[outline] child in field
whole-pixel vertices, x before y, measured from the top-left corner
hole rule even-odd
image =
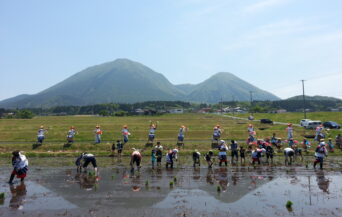
[[[184,125],[182,125],[179,130],[178,137],[178,141],[177,143],[179,148],[182,146],[184,146],[184,139],[185,135],[184,134],[187,129]]]
[[[157,161],[157,166],[160,167],[161,165],[162,158],[163,152],[162,154],[163,146],[159,143],[161,142],[157,142],[157,146],[155,146]]]
[[[240,146],[240,151],[239,149],[240,155],[240,160],[242,165],[242,160],[243,160],[245,164],[245,151],[246,151],[244,147],[242,146]]]
[[[130,134],[129,129],[128,131],[128,126],[126,125],[124,125],[122,130],[121,133],[122,131],[123,140],[123,144],[126,144],[128,141],[128,137]]]
[[[328,143],[328,147],[330,152],[334,152],[334,146],[331,138],[329,138]]]
[[[28,161],[25,155],[24,155],[19,151],[13,151],[12,154],[12,160],[13,170],[12,172],[8,183],[11,184],[13,184],[13,180],[16,175],[18,179],[19,177],[23,183],[26,176],[28,169]]]
[[[288,127],[286,128],[288,136],[288,140],[293,139],[293,130],[292,123],[288,123]]]
[[[310,141],[305,138],[304,137],[302,144],[305,152],[309,151],[308,150],[311,146],[311,145]]]
[[[199,150],[196,149],[195,150],[192,155],[193,155],[193,167],[197,167],[196,166],[197,163],[199,167],[200,165],[200,157],[201,153],[197,151]]]
[[[273,157],[274,151],[272,145],[268,143],[266,146],[266,150],[267,164],[269,161],[270,158],[272,163],[273,163]]]
[[[121,157],[122,152],[123,148],[123,144],[124,145],[121,140],[117,140],[116,148],[117,148],[118,157]]]
[[[208,168],[212,168],[213,163],[214,163],[212,159],[213,155],[213,153],[211,149],[209,152],[205,154],[205,157],[204,157],[208,164]]]
[[[157,123],[159,122],[153,123],[151,120],[150,122],[150,126],[148,140],[149,142],[153,143],[155,136],[155,132],[157,128]]]
[[[235,140],[231,140],[231,145],[230,143],[231,151],[231,162],[233,165],[234,159],[235,156],[236,158],[236,162],[238,162],[238,145],[236,141]]]
[[[218,156],[219,158],[219,166],[222,166],[222,163],[225,163],[225,166],[227,166],[227,148],[225,146],[221,146]]]
[[[213,137],[213,141],[218,141],[220,138],[222,132],[220,128],[220,125],[216,125],[214,128]]]

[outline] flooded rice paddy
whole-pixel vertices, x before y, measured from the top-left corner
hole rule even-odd
[[[126,159],[122,161],[107,158],[99,159],[99,165],[107,165],[99,168],[99,179],[87,173],[77,173],[75,168],[68,164],[74,162],[73,158],[42,159],[32,159],[27,179],[23,184],[18,181],[13,185],[6,184],[11,171],[10,165],[1,165],[0,186],[0,192],[5,192],[5,199],[0,202],[0,216],[254,216],[341,216],[342,210],[342,176],[340,162],[337,158],[327,161],[324,170],[316,169],[306,163],[298,162],[288,167],[281,165],[281,160],[273,165],[264,164],[260,166],[253,167],[248,164],[223,167],[215,166],[209,170],[203,160],[200,168],[192,168],[188,158],[181,159],[174,169],[161,168],[152,170],[146,161],[139,172],[131,173]],[[288,200],[294,203],[290,209],[285,206]]]

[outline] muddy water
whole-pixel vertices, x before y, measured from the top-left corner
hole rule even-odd
[[[153,170],[146,165],[139,172],[131,173],[124,163],[114,165],[101,168],[98,179],[86,173],[77,173],[74,167],[66,166],[59,167],[35,165],[31,166],[27,180],[23,183],[18,182],[13,185],[6,184],[11,169],[2,165],[0,179],[1,192],[6,192],[5,200],[0,202],[0,216],[323,216],[341,216],[342,210],[342,177],[340,166],[330,166],[339,164],[334,164],[328,162],[326,170],[315,170],[299,164],[291,167],[263,165],[259,167],[243,166],[216,167],[209,169],[204,167],[194,168],[185,164],[176,166],[173,170],[163,168]],[[288,200],[293,202],[292,209],[288,209],[284,206]],[[174,186],[169,186],[172,181]]]

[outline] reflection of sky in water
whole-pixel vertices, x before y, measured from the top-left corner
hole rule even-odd
[[[20,182],[14,184],[12,190],[10,189],[10,185],[6,184],[1,186],[1,192],[5,191],[5,199],[4,204],[0,206],[0,208],[9,207],[13,209],[26,210],[52,210],[69,209],[78,208],[76,206],[50,190],[37,183],[27,180],[23,186]]]

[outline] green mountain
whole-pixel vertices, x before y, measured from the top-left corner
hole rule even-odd
[[[342,101],[342,99],[332,97],[324,96],[314,95],[316,96],[309,96],[305,95],[305,99],[309,101]],[[303,100],[303,96],[302,95],[298,95],[298,96],[291,97],[285,100]]]
[[[192,91],[188,94],[187,99],[191,101],[204,102],[215,103],[221,101],[221,96],[223,101],[229,101],[233,99],[237,101],[250,101],[250,91],[252,91],[253,100],[279,100],[278,97],[268,92],[262,90],[244,81],[231,73],[225,72],[221,72],[214,75],[208,79],[194,87]]]
[[[225,100],[230,99],[233,94],[236,100],[245,101],[249,100],[249,91],[253,91],[253,98],[257,100],[277,100],[279,98],[265,91],[261,90],[242,80],[230,73],[218,73],[202,83],[195,85],[188,84],[180,85],[172,85],[164,76],[141,64],[127,59],[118,59],[114,61],[90,67],[39,93],[32,95],[23,95],[0,101],[0,108],[26,108],[49,107],[69,105],[86,105],[106,103],[131,103],[149,101],[173,101],[177,100],[186,101],[215,103],[220,101],[221,96]]]

